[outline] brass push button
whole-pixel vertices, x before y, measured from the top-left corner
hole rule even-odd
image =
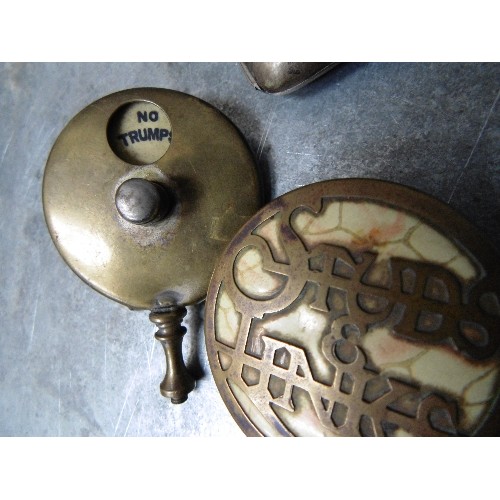
[[[127,180],[120,185],[116,193],[115,199],[117,210],[124,219],[135,224],[144,224],[159,220],[166,216],[172,203],[166,188],[158,183],[139,178],[133,178]]]
[[[212,271],[219,254],[239,228],[260,207],[259,185],[253,157],[237,128],[216,109],[199,99],[171,90],[144,88],[119,92],[100,99],[77,114],[61,133],[53,147],[46,166],[43,185],[43,199],[45,218],[55,245],[70,268],[88,284],[103,294],[131,308],[151,310],[151,319],[158,327],[156,337],[164,346],[167,363],[166,376],[160,391],[175,403],[183,402],[195,384],[183,364],[181,344],[185,329],[181,324],[187,306],[204,300]]]

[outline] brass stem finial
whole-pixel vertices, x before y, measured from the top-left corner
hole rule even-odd
[[[163,396],[171,399],[172,404],[179,404],[185,402],[188,397],[188,393],[194,389],[195,385],[195,381],[187,370],[183,360],[182,351],[182,343],[183,337],[186,332],[186,328],[181,325],[183,319],[187,312],[185,307],[174,306],[167,309],[153,310],[149,316],[150,320],[157,325],[158,330],[155,334],[155,338],[162,344],[165,353],[166,361],[166,372],[165,377],[160,386],[160,391]]]

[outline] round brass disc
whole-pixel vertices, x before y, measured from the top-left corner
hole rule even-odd
[[[207,349],[213,375],[224,402],[243,431],[248,435],[343,436],[419,435],[499,435],[498,400],[500,384],[500,273],[497,253],[475,228],[442,202],[407,187],[376,180],[354,179],[322,182],[298,189],[272,201],[243,226],[225,251],[212,278],[207,297],[205,328]]]
[[[203,299],[217,257],[238,229],[259,207],[259,185],[253,157],[238,130],[217,110],[201,100],[179,92],[161,89],[141,88],[116,93],[100,99],[80,112],[61,133],[50,154],[44,175],[43,198],[45,217],[54,242],[66,262],[84,281],[103,294],[132,308],[145,309],[161,306],[192,304]],[[148,186],[140,185],[141,181],[123,184],[131,179],[143,179],[151,182],[155,199],[147,205]],[[167,206],[161,206],[163,196],[168,199]],[[132,206],[129,196],[135,196]]]

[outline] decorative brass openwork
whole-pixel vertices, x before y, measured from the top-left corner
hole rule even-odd
[[[324,182],[302,188],[274,200],[245,225],[230,244],[212,278],[207,299],[206,340],[212,371],[223,399],[243,431],[249,435],[319,435],[336,436],[422,435],[427,436],[486,434],[498,434],[498,399],[500,383],[500,274],[496,252],[473,227],[441,202],[405,187],[380,181],[355,179]]]
[[[44,174],[43,199],[45,216],[53,241],[66,262],[78,276],[99,292],[133,309],[151,310],[150,319],[159,327],[156,336],[165,350],[167,365],[165,378],[160,387],[162,394],[176,403],[184,402],[195,384],[182,360],[182,341],[185,330],[181,325],[187,306],[203,300],[216,259],[242,223],[252,216],[259,206],[259,184],[252,155],[236,127],[216,109],[197,98],[175,91],[159,89],[132,89],[102,98],[81,111],[63,130],[52,149]]]

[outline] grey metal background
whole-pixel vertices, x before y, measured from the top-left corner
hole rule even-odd
[[[89,289],[63,262],[52,243],[43,219],[41,196],[43,169],[53,142],[70,119],[85,106],[111,92],[138,86],[155,86],[183,91],[204,99],[225,113],[240,129],[253,150],[265,182],[267,199],[316,181],[333,178],[371,177],[400,182],[435,196],[465,214],[500,248],[500,114],[499,110],[500,64],[343,64],[307,87],[287,96],[265,95],[254,90],[237,63],[43,64],[0,64],[0,436],[243,436],[220,399],[209,370],[203,339],[203,306],[190,308],[184,345],[188,367],[198,378],[198,385],[185,404],[176,407],[160,396],[158,386],[164,374],[164,357],[146,312],[133,312]]]

